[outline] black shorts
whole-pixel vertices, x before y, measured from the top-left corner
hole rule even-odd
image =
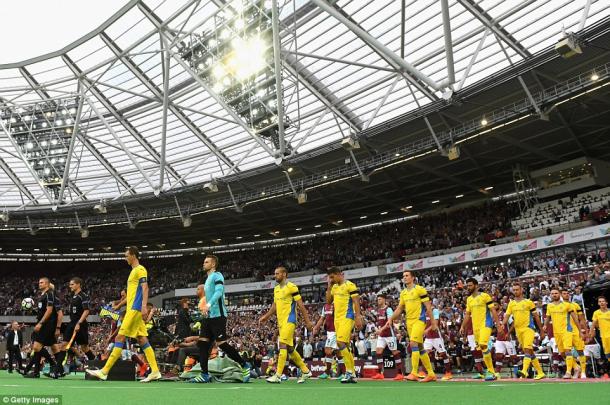
[[[51,346],[57,343],[55,336],[56,322],[46,322],[41,325],[41,328],[39,332],[32,332],[32,341],[40,343],[44,346]]]
[[[80,326],[80,328],[76,335],[74,339],[73,344],[84,345],[88,345],[88,326],[87,322],[83,322]],[[63,333],[63,342],[68,343],[72,337],[76,324],[71,322],[67,324]]]
[[[209,339],[211,342],[216,341],[226,341],[228,337],[226,330],[227,317],[217,317],[215,318],[205,318],[202,323],[199,336],[205,338]]]

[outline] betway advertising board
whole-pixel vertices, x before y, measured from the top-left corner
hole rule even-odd
[[[468,263],[491,258],[497,258],[514,255],[531,251],[537,251],[551,248],[555,246],[567,245],[606,237],[610,237],[610,224],[605,224],[594,226],[526,240],[499,245],[453,253],[444,255],[434,256],[386,265],[387,273],[397,273],[409,270],[415,270],[426,269],[443,266],[448,266],[463,263]]]

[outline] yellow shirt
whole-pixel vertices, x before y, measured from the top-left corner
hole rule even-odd
[[[523,299],[519,301],[511,300],[507,308],[505,316],[508,317],[513,316],[513,323],[516,330],[527,328],[534,329],[534,324],[533,311],[535,311],[535,304],[531,300],[527,299]]]
[[[274,289],[274,302],[276,306],[276,312],[278,323],[278,325],[283,325],[287,323],[292,323],[296,324],[297,320],[296,305],[296,301],[301,300],[300,292],[297,286],[291,282],[287,282],[283,287],[280,285],[276,285]]]
[[[599,309],[593,313],[592,321],[598,321],[598,325],[600,332],[601,338],[610,338],[610,309],[603,312]]]
[[[573,312],[579,317],[579,314],[582,314],[583,312],[579,304],[578,304],[574,302],[568,302],[571,306]],[[578,332],[580,328],[580,326],[574,322],[574,321],[570,315],[569,321],[573,332]]]
[[[481,291],[476,297],[471,295],[467,299],[466,311],[471,314],[473,329],[476,330],[485,327],[493,327],[493,318],[491,312],[491,307],[492,309],[494,304],[490,295]]]
[[[560,334],[566,332],[573,332],[572,327],[569,321],[570,315],[573,310],[571,304],[567,302],[561,302],[557,304],[552,302],[547,305],[547,313],[551,318],[553,326],[553,330],[554,334]]]
[[[127,310],[132,310],[141,311],[143,298],[142,284],[147,282],[147,270],[141,265],[139,265],[134,268],[131,271],[128,278],[127,285],[126,297],[127,301]]]
[[[354,320],[355,316],[352,298],[359,296],[359,291],[356,285],[349,280],[345,280],[342,285],[334,284],[331,290],[331,294],[333,298],[334,308],[334,317],[335,321],[340,321],[347,318]]]
[[[405,318],[408,320],[418,320],[426,321],[426,308],[424,304],[430,300],[427,293],[427,290],[423,287],[419,285],[416,285],[410,289],[406,288],[401,291],[400,298],[400,302],[403,306],[405,310]]]

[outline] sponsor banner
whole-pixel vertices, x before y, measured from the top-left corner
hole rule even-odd
[[[450,254],[429,257],[386,265],[386,272],[390,274],[410,270],[427,269],[477,261],[487,259],[504,257],[526,252],[541,250],[563,245],[582,242],[610,236],[610,224],[600,225],[527,240],[454,253]]]
[[[305,362],[312,373],[314,377],[317,377],[325,372],[326,369],[326,365],[323,361],[316,360],[312,361],[305,361]],[[363,360],[355,359],[355,370],[357,375],[361,375],[362,369],[365,363]],[[266,375],[269,362],[268,360],[263,360],[261,365],[261,369],[262,373]],[[288,371],[288,361],[284,370],[284,374]]]

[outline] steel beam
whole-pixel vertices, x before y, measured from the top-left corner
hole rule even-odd
[[[219,95],[215,93],[211,87],[203,80],[199,76],[179,55],[172,53],[172,56],[199,85],[204,88],[209,95],[221,106],[235,120],[236,124],[240,125],[271,157],[275,158],[275,153],[248,125]],[[168,40],[173,43],[176,37],[173,32],[165,30],[161,19],[147,6],[143,3],[139,3],[138,6],[141,11],[159,31],[161,35],[165,35]],[[227,166],[231,167],[232,163]]]
[[[416,81],[422,82],[434,90],[439,91],[446,87],[431,79],[405,60],[401,58],[361,27],[343,14],[336,8],[330,5],[325,0],[310,0],[317,6],[332,16],[345,26],[356,35],[360,38],[372,48],[381,54],[399,71],[403,72]]]
[[[0,156],[0,167],[6,174],[13,183],[20,191],[23,194],[27,197],[33,202],[37,204],[37,200],[34,196],[21,181],[4,160]]]
[[[62,204],[64,200],[64,193],[67,182],[68,183],[71,160],[74,150],[75,142],[77,138],[77,134],[80,129],[80,125],[81,117],[84,101],[84,89],[83,84],[79,82],[80,97],[78,106],[74,125],[72,131],[69,144],[68,153],[66,157],[66,161],[64,167],[64,171],[58,199],[58,204]]]
[[[532,54],[506,30],[496,22],[493,19],[488,13],[472,0],[458,0],[458,2],[485,26],[501,39],[523,58],[526,59],[532,56]]]
[[[160,99],[163,99],[163,93],[137,65],[131,58],[127,57],[119,46],[103,31],[99,36],[107,46],[136,77],[139,81],[143,83],[148,90]],[[229,158],[221,151],[215,145],[182,111],[170,102],[168,105],[168,109],[198,138],[227,166],[231,167],[233,164]],[[160,35],[163,36],[163,31],[160,31]]]
[[[51,98],[50,96],[42,87],[37,81],[29,72],[25,67],[20,67],[19,71],[34,91],[39,95],[41,99],[46,100]]]
[[[455,81],[455,73],[453,51],[452,38],[450,20],[448,0],[441,0],[441,4],[443,24],[445,45],[446,60],[447,64],[448,85],[452,85]]]
[[[114,119],[132,135],[156,161],[160,162],[160,157],[157,151],[150,144],[123,115],[97,87],[98,86],[91,85],[87,87],[89,92],[93,94],[107,110]],[[62,58],[64,62],[73,73],[77,79],[80,79],[89,83],[89,79],[85,76],[77,65],[72,61],[68,55],[63,55]],[[172,168],[168,165],[166,169],[175,179],[179,179],[180,175]],[[182,185],[187,186],[186,181]]]

